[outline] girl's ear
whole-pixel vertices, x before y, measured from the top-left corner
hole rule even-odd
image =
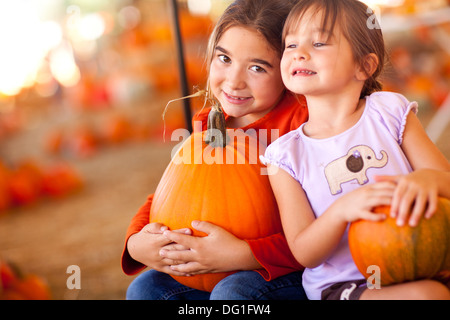
[[[361,65],[358,69],[356,75],[358,80],[364,81],[371,77],[376,70],[378,66],[379,60],[375,53],[371,53],[367,55],[366,56]]]

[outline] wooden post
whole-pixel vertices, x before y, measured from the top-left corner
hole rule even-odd
[[[189,91],[185,65],[183,43],[181,35],[178,9],[177,0],[170,0],[171,4],[172,17],[173,23],[173,28],[177,54],[178,68],[180,80],[181,92],[183,97],[190,95]],[[185,122],[187,130],[192,133],[193,130],[192,125],[192,117],[190,103],[189,99],[183,99],[184,114],[185,118]]]

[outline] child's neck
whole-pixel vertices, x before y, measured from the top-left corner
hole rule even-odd
[[[317,139],[323,139],[335,136],[351,128],[358,122],[362,115],[365,107],[365,99],[361,99],[349,96],[315,97],[306,96],[309,113],[309,118],[303,129],[304,134],[309,137]]]

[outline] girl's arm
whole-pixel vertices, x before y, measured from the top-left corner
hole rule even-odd
[[[300,184],[285,171],[269,164],[268,169],[270,182],[279,207],[280,215],[285,235],[290,248],[297,261],[306,267],[311,267],[310,256],[304,253],[318,253],[316,248],[321,247],[323,250],[323,245],[317,243],[314,239],[314,249],[308,250],[303,250],[305,238],[305,234],[312,225],[315,220],[315,218],[306,196]],[[319,256],[319,260],[322,258]]]
[[[149,215],[152,202],[153,198],[153,194],[148,197],[146,203],[143,205],[132,219],[126,233],[124,247],[122,252],[121,263],[122,269],[126,275],[132,275],[137,273],[144,269],[146,265],[132,258],[128,250],[128,243],[129,239],[132,235],[136,234],[142,230],[149,222]]]
[[[184,250],[185,248],[176,244],[172,244],[162,233],[169,228],[158,223],[149,223],[149,218],[150,210],[153,198],[153,195],[149,195],[146,202],[132,219],[128,228],[125,240],[125,245],[122,254],[121,262],[124,273],[128,275],[133,275],[141,271],[147,266],[159,271],[174,275],[186,275],[170,269],[170,265],[174,263],[172,260],[164,258],[159,255],[160,250],[164,248],[167,250]],[[190,229],[181,229],[175,231],[178,232],[190,234]]]
[[[391,207],[391,216],[397,217],[397,222],[400,226],[407,222],[412,226],[416,225],[425,211],[425,218],[431,217],[437,208],[437,200],[438,196],[450,198],[450,163],[431,140],[430,140],[416,115],[412,111],[408,115],[403,135],[403,141],[401,146],[414,171],[408,175],[388,176],[377,177],[378,181],[394,181],[397,185]],[[408,215],[412,206],[413,206],[409,219]]]
[[[343,235],[349,222],[359,219],[366,219],[376,221],[384,219],[383,215],[371,213],[372,207],[383,204],[389,204],[391,200],[394,186],[391,182],[385,182],[368,185],[360,188],[341,197],[330,206],[320,217],[316,219],[302,186],[290,175],[282,169],[269,165],[269,177],[279,208],[284,231],[289,245],[293,254],[299,263],[308,268],[313,268],[323,263],[336,247]]]

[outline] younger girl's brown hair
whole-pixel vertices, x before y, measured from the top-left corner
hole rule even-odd
[[[282,36],[284,48],[284,40],[286,35],[294,31],[297,27],[305,12],[310,9],[314,10],[313,14],[320,11],[323,11],[323,19],[321,29],[326,30],[331,34],[336,24],[340,27],[344,36],[350,43],[355,61],[365,70],[364,65],[365,58],[368,54],[373,53],[378,57],[378,66],[372,74],[365,73],[368,77],[364,84],[360,97],[360,99],[374,92],[382,90],[382,85],[378,79],[382,72],[384,67],[387,54],[386,53],[383,36],[372,10],[365,4],[356,0],[299,0],[290,13],[286,21]]]
[[[209,72],[211,63],[214,56],[215,49],[223,34],[231,27],[241,27],[255,30],[265,38],[270,46],[279,54],[280,60],[283,49],[281,37],[285,20],[291,10],[296,2],[295,0],[236,0],[225,10],[216,25],[210,37],[208,45],[206,58],[207,70]],[[214,99],[210,90],[208,81],[206,92],[207,98]]]

